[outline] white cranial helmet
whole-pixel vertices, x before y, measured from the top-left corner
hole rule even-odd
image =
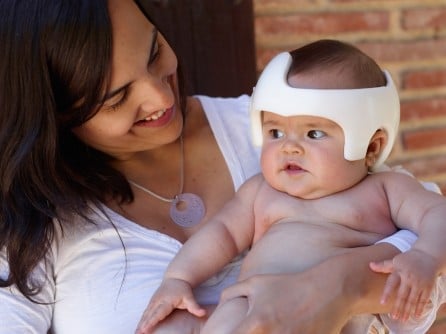
[[[384,71],[387,82],[386,86],[354,89],[317,89],[295,88],[290,86],[287,81],[287,77],[292,58],[288,51],[275,56],[264,69],[258,81],[251,97],[251,117],[253,140],[255,145],[262,145],[262,135],[261,112],[266,111],[285,116],[295,116],[300,115],[324,117],[338,124],[342,129],[345,137],[344,156],[346,160],[354,161],[365,158],[370,139],[378,129],[384,129],[388,135],[388,141],[373,167],[373,170],[383,163],[390,153],[398,131],[400,112],[400,106],[398,93],[388,72]]]

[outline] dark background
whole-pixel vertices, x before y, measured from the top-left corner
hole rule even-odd
[[[177,54],[180,66],[184,74],[188,94],[203,94],[213,96],[235,96],[245,93],[250,94],[255,83],[256,77],[254,29],[252,0],[138,0]]]

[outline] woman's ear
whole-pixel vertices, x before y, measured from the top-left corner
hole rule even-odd
[[[381,129],[378,129],[372,137],[368,146],[366,156],[365,162],[367,167],[372,167],[382,152],[388,141],[388,136],[386,131]]]

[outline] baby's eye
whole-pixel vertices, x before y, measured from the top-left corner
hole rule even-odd
[[[275,139],[282,138],[284,136],[284,132],[278,129],[272,129],[268,132],[270,132],[271,137]]]
[[[320,130],[310,130],[308,133],[308,137],[314,139],[320,139],[326,136],[326,133]]]

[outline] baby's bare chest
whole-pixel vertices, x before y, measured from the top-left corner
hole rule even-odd
[[[256,233],[257,238],[273,225],[279,222],[289,222],[311,224],[322,227],[327,227],[330,229],[331,225],[348,228],[357,231],[383,235],[391,234],[395,229],[386,197],[384,192],[373,187],[363,188],[355,188],[349,190],[322,198],[309,200],[296,198],[281,193],[269,194],[270,199],[265,201],[256,207]]]

